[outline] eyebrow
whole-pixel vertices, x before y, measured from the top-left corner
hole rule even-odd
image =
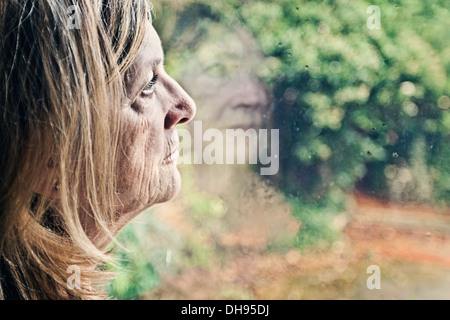
[[[141,86],[141,90],[149,83],[154,76],[154,72],[153,72],[154,68],[155,68],[162,63],[163,59],[161,58],[156,58],[158,59],[154,59],[150,64],[152,69],[153,76],[152,74],[152,77],[146,77],[145,83]],[[151,79],[146,79],[149,78]]]
[[[148,83],[149,83],[154,75],[152,75],[152,77],[148,77],[148,76],[145,77],[145,81],[143,80],[141,85],[139,85],[138,90],[138,91],[133,93],[136,94],[136,95],[143,90]],[[163,60],[163,58],[156,58],[148,63],[148,64],[146,65],[151,66],[152,72],[154,68],[156,68]],[[135,79],[135,81],[137,80],[139,79]],[[143,76],[142,78],[144,78]]]
[[[159,65],[162,61],[164,59],[160,58],[156,58],[158,59],[153,60],[151,64],[152,68],[152,69]]]

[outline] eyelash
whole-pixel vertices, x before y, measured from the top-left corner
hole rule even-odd
[[[152,79],[146,86],[143,90],[142,92],[143,94],[148,96],[153,95],[154,91],[154,87],[157,82],[159,77],[158,75],[154,75],[154,77]],[[146,91],[151,91],[149,90],[153,91],[150,93],[146,93]]]

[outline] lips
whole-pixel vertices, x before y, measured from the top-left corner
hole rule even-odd
[[[169,164],[177,161],[179,157],[179,153],[178,149],[176,150],[171,154],[164,159],[164,164]]]

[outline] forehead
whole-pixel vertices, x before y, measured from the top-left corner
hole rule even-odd
[[[163,51],[160,38],[153,26],[150,25],[146,33],[143,43],[142,48],[139,53],[135,60],[132,64],[127,72],[128,74],[132,74],[134,78],[142,76],[152,71],[157,64],[163,59]]]

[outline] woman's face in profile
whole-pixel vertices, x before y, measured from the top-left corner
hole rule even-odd
[[[123,213],[138,212],[156,203],[167,201],[174,197],[180,189],[181,182],[177,166],[179,140],[175,125],[187,122],[195,115],[196,109],[195,103],[182,87],[165,72],[163,63],[164,57],[160,39],[152,25],[148,31],[139,55],[124,76],[127,93],[127,107],[121,111],[122,129],[119,145],[119,191],[120,203],[119,212]]]

